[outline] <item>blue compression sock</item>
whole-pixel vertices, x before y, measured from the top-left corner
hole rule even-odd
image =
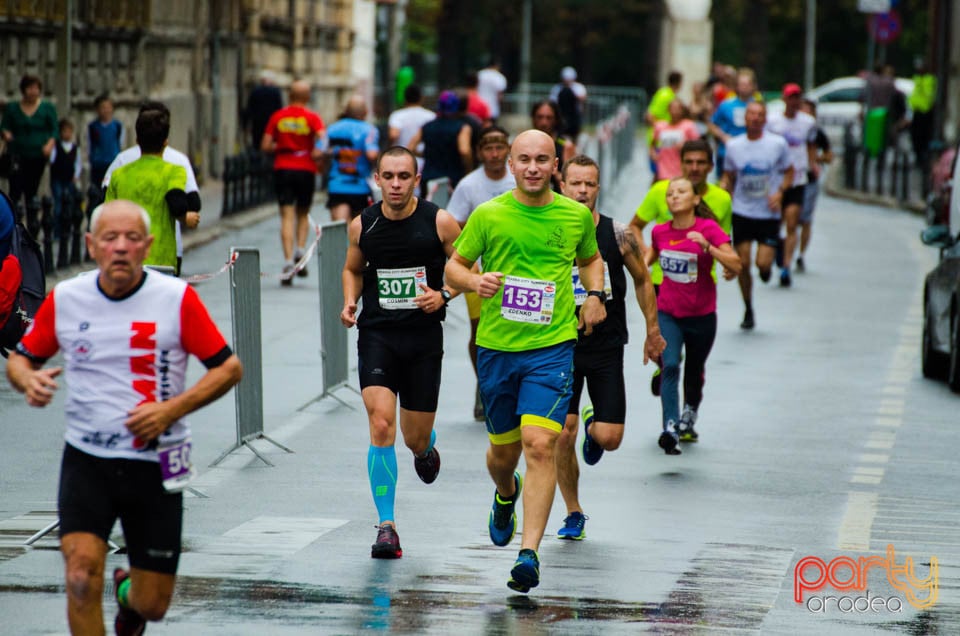
[[[384,447],[378,447],[371,445],[368,451],[368,473],[374,502],[378,512],[380,523],[394,520],[394,507],[397,476],[397,460],[394,446]]]
[[[427,448],[424,452],[424,455],[428,454],[434,447],[436,442],[436,431],[432,429],[429,443]]]

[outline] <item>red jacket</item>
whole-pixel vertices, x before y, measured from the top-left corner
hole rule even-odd
[[[18,259],[13,254],[9,254],[0,265],[0,326],[5,323],[12,309],[17,296],[22,280],[22,272]]]

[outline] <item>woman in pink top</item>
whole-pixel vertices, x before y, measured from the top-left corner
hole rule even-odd
[[[652,232],[651,249],[646,259],[649,266],[658,258],[664,274],[658,297],[658,322],[667,346],[663,354],[661,397],[663,416],[663,429],[658,444],[669,455],[679,454],[678,441],[697,441],[698,437],[694,427],[702,397],[704,366],[716,335],[716,284],[711,274],[715,258],[725,269],[725,277],[737,276],[741,266],[737,255],[730,244],[730,238],[718,225],[712,212],[695,192],[689,179],[679,177],[670,181],[666,196],[672,220],[655,226]],[[680,372],[681,350],[686,347],[684,373],[684,410],[680,414],[678,390]]]
[[[701,135],[695,123],[689,118],[686,105],[677,97],[669,105],[670,121],[659,121],[655,123],[654,134],[650,150],[651,158],[657,165],[656,176],[657,180],[671,179],[682,175],[680,148],[688,140],[700,139]]]

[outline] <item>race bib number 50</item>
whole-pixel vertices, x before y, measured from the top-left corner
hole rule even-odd
[[[425,294],[419,285],[427,283],[425,267],[415,267],[411,268],[391,269],[377,269],[378,294],[380,307],[386,310],[417,309],[414,299]]]
[[[512,276],[506,276],[503,287],[501,309],[501,316],[507,320],[539,324],[549,324],[552,319],[556,290],[556,284],[552,281],[538,280]]]
[[[185,488],[196,475],[196,470],[193,465],[191,456],[192,444],[189,438],[184,441],[164,446],[158,447],[158,458],[160,465],[164,489],[169,492],[178,492]]]

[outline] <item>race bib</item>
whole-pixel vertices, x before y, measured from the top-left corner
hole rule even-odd
[[[572,276],[574,295],[576,306],[582,306],[587,297],[587,291],[583,286],[580,279],[578,266],[574,265],[572,269]],[[604,272],[604,278],[603,289],[606,293],[608,300],[612,295],[612,287],[610,279],[608,264],[604,260],[603,264]]]
[[[662,250],[659,255],[659,261],[665,277],[679,283],[692,283],[696,282],[698,273],[697,262],[698,256],[692,253],[668,250]]]
[[[766,198],[768,193],[768,176],[765,174],[741,174],[738,178],[741,183],[741,190],[744,195],[751,198]]]
[[[549,324],[552,319],[556,290],[556,284],[552,281],[545,281],[512,276],[505,276],[502,294],[501,315],[505,319],[513,321],[540,324]]]
[[[389,269],[377,269],[377,275],[378,291],[380,307],[386,310],[417,309],[414,299],[426,293],[419,286],[427,284],[425,267],[413,267],[411,268]]]
[[[180,442],[164,446],[160,446],[157,451],[162,475],[164,489],[168,492],[178,492],[184,489],[196,475],[196,470],[193,465],[191,455],[192,444],[189,438]]]

